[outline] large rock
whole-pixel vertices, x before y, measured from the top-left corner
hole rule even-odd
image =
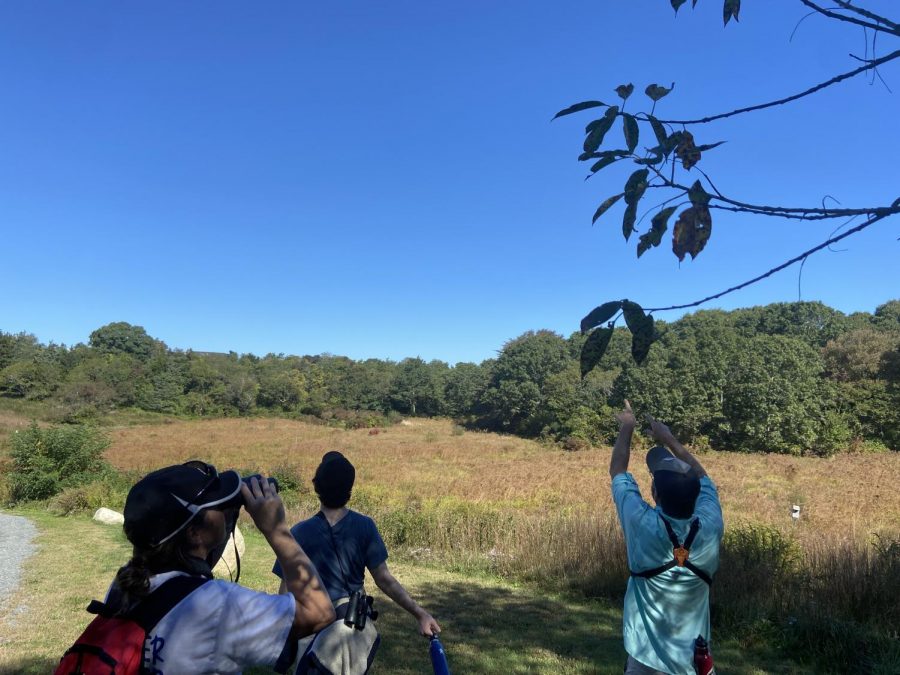
[[[221,558],[213,569],[215,577],[232,580],[237,574],[237,559],[235,553],[235,546],[237,549],[238,555],[243,556],[245,552],[245,544],[243,536],[237,526],[236,526],[233,534],[226,545],[224,552]]]
[[[93,515],[93,520],[106,524],[113,525],[120,525],[124,523],[124,517],[122,514],[110,509],[101,506]]]

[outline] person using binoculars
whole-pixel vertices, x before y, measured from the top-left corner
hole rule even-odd
[[[379,644],[379,639],[372,623],[377,615],[372,606],[372,599],[363,589],[365,570],[369,571],[379,589],[416,619],[419,633],[424,636],[436,635],[442,630],[432,615],[416,603],[389,570],[387,564],[388,552],[375,523],[371,518],[347,508],[355,480],[355,468],[341,452],[331,451],[324,455],[314,475],[313,484],[322,508],[316,515],[295,525],[290,531],[315,564],[341,621],[315,638],[311,645],[306,645],[296,673],[365,672]],[[282,579],[282,590],[287,586],[285,571],[279,559],[272,571]],[[354,664],[347,665],[348,644],[355,645]],[[332,661],[331,652],[344,651],[343,661],[335,655]]]
[[[151,605],[153,596],[170,596],[168,611],[146,631],[142,672],[171,674],[184,673],[240,673],[246,666],[263,665],[284,673],[294,660],[298,639],[318,631],[335,620],[333,605],[312,562],[290,532],[285,520],[285,511],[273,480],[255,476],[244,480],[234,471],[217,472],[211,464],[194,461],[153,471],[135,484],[128,494],[124,510],[124,532],[133,546],[133,557],[118,572],[102,606],[108,611],[125,613],[143,604]],[[283,572],[285,594],[273,595],[254,591],[237,584],[212,578],[212,568],[223,552],[241,507],[245,509],[272,549]]]

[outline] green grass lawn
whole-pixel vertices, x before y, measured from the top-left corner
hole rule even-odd
[[[466,576],[431,567],[391,560],[391,569],[415,598],[433,613],[443,628],[442,639],[454,674],[566,673],[621,674],[625,656],[621,640],[621,608],[604,601],[569,598],[514,585],[498,579]],[[118,567],[126,561],[130,550],[120,528],[97,524],[87,515],[59,517],[37,508],[10,511],[30,518],[38,528],[37,553],[27,562],[20,591],[4,603],[0,620],[0,674],[43,674],[51,672],[61,655],[85,627],[91,617],[83,610],[91,598],[101,598]],[[375,591],[382,643],[373,675],[431,673],[427,640],[418,635],[412,618],[379,594],[370,580],[369,591]],[[783,663],[776,652],[765,645],[742,646],[735,640],[715,643],[717,671],[742,675],[809,672],[796,665]],[[273,557],[264,540],[253,530],[245,532],[247,550],[242,560],[242,584],[275,593],[278,580],[270,573]],[[251,669],[248,673],[265,673],[266,669]]]

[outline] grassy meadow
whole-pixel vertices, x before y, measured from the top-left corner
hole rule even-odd
[[[443,625],[452,668],[458,673],[621,673],[620,603],[628,573],[609,488],[609,447],[573,452],[515,437],[465,431],[449,421],[416,419],[389,428],[347,430],[277,418],[182,420],[159,418],[128,419],[106,429],[112,441],[105,457],[126,477],[116,484],[66,492],[49,503],[51,513],[86,511],[102,503],[118,509],[130,479],[159,466],[197,458],[240,471],[264,471],[279,477],[291,521],[310,516],[317,506],[309,480],[324,451],[344,451],[357,467],[357,487],[350,507],[374,516],[390,549],[392,566],[402,580]],[[866,672],[900,672],[900,644],[894,632],[900,627],[900,489],[900,453],[840,454],[830,459],[710,452],[699,457],[719,487],[727,528],[721,568],[712,594],[716,664],[723,673],[842,672],[847,650],[861,654]],[[57,655],[77,634],[84,618],[81,607],[107,584],[116,566],[128,557],[122,535],[92,523],[84,512],[66,519],[50,515],[46,510],[28,512],[41,529],[40,551],[30,564],[20,601],[49,617],[64,610],[69,619],[38,639],[0,619],[0,651],[0,672],[27,654]],[[380,628],[385,637],[376,673],[429,673],[426,646],[413,634],[411,620],[385,600]],[[241,522],[248,539],[244,583],[271,590],[271,556],[249,522]],[[0,433],[27,425],[26,410],[0,411]],[[638,447],[630,465],[645,494],[649,494],[649,478]],[[40,571],[78,564],[78,572],[46,581]],[[85,544],[98,538],[117,553],[108,556]],[[789,518],[792,503],[803,508],[798,524]]]

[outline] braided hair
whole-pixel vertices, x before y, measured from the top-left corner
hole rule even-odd
[[[208,564],[198,558],[189,555],[188,528],[184,528],[171,539],[154,547],[142,547],[134,544],[131,558],[116,574],[114,585],[119,595],[117,602],[120,606],[120,613],[125,611],[150,594],[150,576],[171,571],[180,571],[211,576],[211,571]],[[206,514],[205,510],[198,513],[198,522],[205,522]],[[126,528],[125,536],[132,540]]]

